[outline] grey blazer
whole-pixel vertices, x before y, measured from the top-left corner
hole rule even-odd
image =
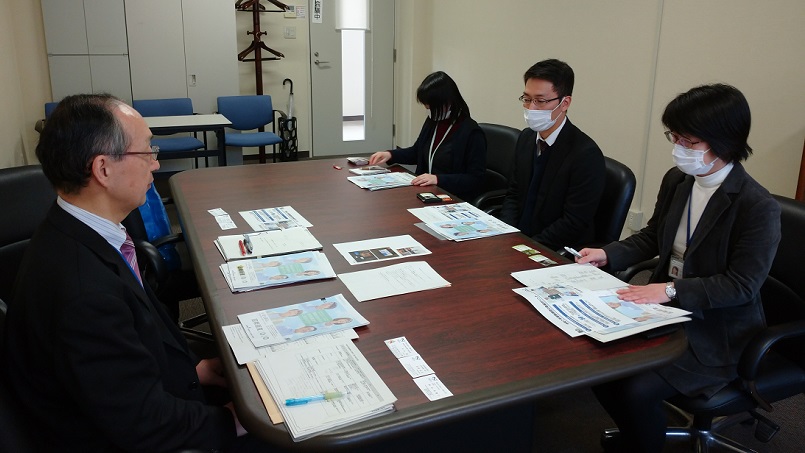
[[[748,175],[742,165],[736,161],[730,174],[711,197],[693,234],[692,241],[685,254],[683,277],[675,280],[679,307],[693,312],[693,321],[684,324],[689,343],[689,351],[702,367],[698,372],[713,370],[714,377],[729,380],[734,377],[734,368],[747,342],[765,323],[759,292],[774,259],[780,238],[780,207],[767,190]],[[672,245],[695,179],[674,167],[664,176],[652,217],[645,228],[631,237],[604,247],[611,270],[621,270],[633,264],[659,255],[659,264],[650,278],[650,282],[665,282],[670,280],[667,274]]]

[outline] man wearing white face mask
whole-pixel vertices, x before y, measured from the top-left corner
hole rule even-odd
[[[780,240],[780,207],[766,189],[748,175],[741,163],[753,152],[747,143],[751,121],[749,106],[743,94],[731,85],[716,84],[697,87],[679,95],[667,105],[662,117],[666,137],[673,144],[672,157],[676,167],[669,170],[663,178],[652,217],[645,228],[631,237],[598,249],[584,248],[578,261],[617,270],[659,255],[659,262],[646,286],[631,286],[617,292],[620,299],[637,303],[670,303],[692,312],[691,321],[683,324],[689,348],[672,365],[594,387],[593,391],[620,429],[619,451],[661,452],[664,443],[666,422],[663,401],[678,394],[709,398],[737,377],[736,366],[746,344],[765,325],[759,291],[768,274]]]
[[[593,140],[571,123],[566,113],[571,103],[574,80],[573,70],[563,61],[548,59],[535,64],[524,75],[525,88],[521,97],[527,128],[521,133],[515,148],[515,161],[509,187],[501,211],[501,219],[543,244],[554,249],[566,246],[580,247],[590,243],[594,237],[594,217],[605,185],[605,165],[602,152]]]

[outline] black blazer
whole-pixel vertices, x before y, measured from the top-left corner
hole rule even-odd
[[[450,148],[453,163],[449,169],[434,168],[434,173],[438,179],[438,186],[466,201],[470,201],[478,195],[483,188],[483,183],[486,167],[486,154],[487,150],[485,133],[471,117],[465,117],[456,124],[456,130],[442,143],[437,152]],[[416,164],[415,174],[419,175],[428,172],[428,154],[431,141],[437,123],[430,119],[426,119],[415,143],[410,147],[390,150],[392,156],[389,163]]]
[[[4,371],[10,384],[34,419],[41,439],[63,451],[171,451],[181,447],[222,448],[235,438],[234,420],[226,408],[206,405],[195,369],[198,360],[191,354],[183,337],[149,288],[141,286],[121,255],[98,234],[54,203],[45,220],[34,235],[21,265],[8,313]]]
[[[595,142],[567,119],[555,142],[551,147],[544,174],[539,186],[532,224],[534,230],[522,232],[554,250],[564,246],[580,247],[593,241],[595,231],[594,218],[606,181],[605,161],[602,152]],[[501,219],[511,225],[517,227],[523,212],[531,180],[534,159],[537,151],[537,132],[527,128],[520,133],[515,150],[515,161],[509,187],[501,209]]]
[[[712,195],[693,234],[692,241],[686,252],[682,278],[674,280],[679,306],[693,313],[693,320],[683,324],[689,341],[689,352],[700,366],[695,371],[727,383],[735,377],[734,369],[747,342],[765,323],[759,291],[768,274],[780,240],[780,207],[767,190],[748,175],[741,163],[735,162],[734,167],[720,187]],[[694,177],[686,175],[675,167],[664,176],[652,217],[645,228],[631,237],[604,247],[611,270],[620,270],[640,261],[659,255],[659,264],[650,278],[650,282],[665,282],[670,280],[667,274],[674,239],[694,183]],[[676,386],[695,387],[695,378],[693,382],[671,382]],[[712,394],[718,388],[711,388],[706,394]]]

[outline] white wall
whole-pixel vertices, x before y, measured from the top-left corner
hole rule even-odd
[[[755,119],[749,140],[756,153],[747,163],[748,170],[772,192],[794,196],[805,131],[805,102],[805,60],[803,56],[805,3],[799,0],[756,1],[752,0],[648,0],[551,2],[544,0],[509,0],[493,3],[459,0],[441,0],[433,3],[421,1],[403,2],[400,26],[412,49],[407,49],[415,72],[422,74],[441,69],[455,78],[477,121],[501,123],[520,128],[525,127],[517,97],[522,93],[522,74],[531,64],[546,58],[559,58],[573,66],[577,78],[569,118],[598,142],[605,154],[630,166],[638,177],[638,190],[633,205],[651,215],[661,175],[671,166],[670,147],[664,139],[659,117],[666,104],[677,94],[699,84],[719,81],[736,85],[748,97]],[[416,110],[405,111],[414,95],[415,88],[403,87],[397,112],[402,121],[413,125],[397,141],[414,140],[421,118]],[[419,68],[415,59],[419,52],[432,57]],[[432,38],[420,43],[415,37],[424,35]]]
[[[44,32],[39,1],[28,1],[0,0],[0,81],[0,103],[3,107],[3,119],[0,123],[0,168],[17,166],[35,162],[34,151],[38,134],[33,129],[36,120],[44,117],[44,103],[50,100],[50,84],[47,67]]]
[[[397,0],[396,17],[395,118],[398,144],[405,146],[414,141],[426,112],[415,101],[415,89],[428,72],[444,70],[457,80],[476,120],[524,127],[518,97],[522,90],[522,73],[537,60],[553,57],[569,62],[577,74],[570,119],[598,141],[604,153],[632,167],[640,183],[634,204],[650,216],[661,176],[671,165],[668,146],[661,134],[660,113],[671,97],[698,84],[720,81],[733,84],[747,94],[754,116],[750,143],[756,151],[746,164],[750,172],[772,192],[794,196],[805,131],[805,60],[803,56],[805,3],[800,0],[760,2],[753,0],[647,0],[551,2],[544,0],[507,0],[492,3],[475,0]],[[40,2],[0,0],[0,99],[7,113],[0,125],[0,167],[19,165],[32,160],[36,137],[33,127],[50,95]],[[276,108],[285,110],[290,88],[281,84],[286,76],[295,82],[295,115],[299,120],[299,150],[310,150],[310,128],[308,14],[306,19],[285,19],[281,13],[263,13],[261,17],[265,43],[287,55],[284,60],[263,62],[265,93],[273,95]],[[251,13],[237,12],[238,50],[244,49],[250,43]],[[253,63],[239,63],[240,93],[255,93]],[[282,39],[283,27],[295,26],[297,39]],[[307,6],[306,0],[292,0],[289,4]]]

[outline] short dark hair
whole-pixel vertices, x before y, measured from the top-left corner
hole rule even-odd
[[[751,124],[751,114],[747,100],[737,88],[724,84],[711,84],[696,87],[680,94],[667,105],[662,116],[662,122],[665,127],[678,134],[693,136],[707,142],[715,155],[727,162],[745,160],[751,155],[752,149],[747,142]]]
[[[470,116],[469,108],[462,96],[454,80],[441,70],[428,75],[419,86],[417,90],[417,98],[418,102],[429,107],[431,112],[431,118],[437,118],[450,107],[454,119],[460,116]]]
[[[530,79],[534,78],[549,81],[559,97],[572,96],[574,84],[574,73],[571,67],[565,62],[555,59],[548,59],[539,62],[530,67],[525,73],[523,77],[525,84]]]
[[[91,163],[96,156],[104,154],[120,159],[127,148],[129,139],[126,135],[121,124],[113,113],[113,109],[124,103],[119,99],[107,94],[80,94],[64,97],[46,121],[36,148],[36,154],[44,173],[56,189],[68,193],[76,193],[88,184],[91,174]]]

